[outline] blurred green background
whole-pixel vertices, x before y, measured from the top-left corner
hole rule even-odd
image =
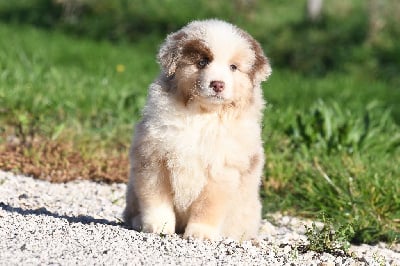
[[[19,0],[17,1],[1,1],[0,6],[0,20],[6,23],[17,24],[28,24],[49,30],[58,30],[80,37],[117,42],[135,42],[145,39],[158,39],[186,24],[190,20],[216,17],[226,20],[246,29],[263,44],[275,67],[288,68],[309,75],[322,75],[334,70],[357,73],[356,74],[398,82],[400,51],[399,39],[400,33],[400,4],[394,0],[358,0],[344,1],[322,0],[321,15],[316,20],[309,19],[306,7],[306,1],[272,0],[194,1],[185,0],[181,1],[166,0],[162,1],[116,0],[112,1],[100,0]]]
[[[267,160],[261,193],[264,203],[265,215],[277,211],[317,219],[323,211],[337,223],[351,223],[355,230],[352,242],[398,241],[400,237],[400,142],[400,2],[395,0],[359,0],[345,1],[323,0],[320,12],[315,15],[310,14],[307,0],[233,0],[229,1],[147,0],[20,0],[12,1],[0,0],[0,169],[28,173],[43,178],[50,176],[63,175],[62,181],[68,180],[78,173],[85,178],[110,181],[126,181],[126,159],[110,160],[112,156],[126,157],[133,125],[140,117],[140,111],[145,101],[147,87],[159,72],[155,57],[159,46],[167,34],[195,19],[218,18],[231,22],[246,30],[260,42],[272,64],[273,74],[263,86],[265,97],[268,103],[263,124],[263,134]],[[77,164],[76,156],[91,163]],[[72,143],[67,148],[59,143]]]

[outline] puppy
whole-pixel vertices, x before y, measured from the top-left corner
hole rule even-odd
[[[180,30],[167,36],[159,51],[158,60],[161,67],[161,72],[157,79],[150,85],[142,119],[136,126],[130,152],[131,166],[124,215],[125,222],[135,229],[147,232],[169,234],[184,233],[184,237],[191,237],[214,240],[223,237],[229,237],[235,239],[248,239],[256,236],[261,218],[261,205],[259,197],[259,187],[264,161],[260,122],[264,105],[260,83],[270,75],[271,67],[260,46],[248,33],[228,23],[218,20],[192,21]]]

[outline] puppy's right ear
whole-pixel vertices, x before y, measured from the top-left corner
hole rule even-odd
[[[167,77],[171,77],[175,73],[179,59],[181,58],[183,45],[184,41],[187,37],[186,33],[182,31],[178,31],[167,36],[166,41],[162,44],[158,54],[157,59],[163,71]]]

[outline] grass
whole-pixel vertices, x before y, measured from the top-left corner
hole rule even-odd
[[[88,160],[95,155],[103,154],[107,164],[112,163],[106,159],[111,153],[118,159],[120,150],[126,151],[129,141],[133,124],[138,117],[145,98],[147,85],[153,77],[157,68],[154,56],[150,51],[157,48],[146,43],[138,43],[135,48],[125,46],[113,47],[109,44],[68,38],[62,34],[37,31],[31,28],[19,28],[20,35],[14,34],[14,28],[1,25],[0,34],[10,38],[0,40],[1,51],[0,55],[1,83],[0,96],[0,130],[10,136],[15,136],[19,142],[25,142],[45,136],[47,146],[58,147],[61,143],[69,152],[51,163],[51,167],[72,156],[77,161]],[[43,168],[39,159],[29,160],[35,167],[25,168],[24,151],[18,149],[19,158],[0,162],[1,167],[9,169],[20,168],[34,175]],[[37,147],[38,142],[33,142],[32,157],[45,157],[48,161],[54,157],[50,151]],[[126,159],[118,169],[124,169],[122,174],[120,170],[113,176],[109,173],[110,180],[124,180],[126,175]],[[90,163],[94,169],[104,168],[103,163],[96,164],[96,158]],[[11,147],[2,152],[9,155],[16,149]],[[97,170],[93,172],[97,179],[99,174]],[[65,180],[65,174],[61,174],[61,180]],[[72,145],[64,145],[64,143],[76,143]],[[152,40],[146,40],[150,43],[157,43]],[[45,172],[44,177],[51,174]],[[88,171],[83,171],[79,176]]]
[[[126,159],[133,125],[139,118],[145,99],[147,87],[159,70],[154,58],[161,38],[151,35],[131,44],[124,43],[112,44],[106,41],[97,42],[87,39],[68,36],[61,32],[39,30],[33,27],[0,24],[0,36],[8,36],[0,40],[0,168],[19,172],[30,173],[41,178],[64,181],[77,177],[106,181],[126,181],[128,164]],[[351,223],[354,233],[350,240],[354,242],[398,241],[400,228],[400,140],[398,124],[400,120],[400,92],[388,83],[369,77],[332,72],[323,77],[307,77],[288,70],[274,68],[274,73],[268,82],[264,84],[264,93],[268,103],[265,114],[263,136],[267,158],[262,193],[264,212],[283,211],[289,214],[318,218],[322,211],[337,224]]]
[[[57,33],[44,33],[28,28],[20,30],[22,36],[13,34],[13,29],[2,25],[0,32],[2,36],[11,36],[1,40],[0,44],[3,50],[0,55],[1,79],[2,87],[1,91],[2,107],[2,112],[7,113],[6,117],[12,119],[9,123],[22,123],[26,127],[39,125],[42,119],[47,121],[34,130],[49,135],[60,135],[59,129],[77,131],[84,134],[89,130],[104,137],[109,134],[118,135],[118,131],[131,130],[124,127],[137,119],[145,99],[146,88],[157,68],[154,57],[150,51],[155,50],[155,45],[148,48],[148,44],[139,44],[135,47],[121,46],[115,49],[109,44],[86,41],[74,40]],[[58,124],[56,129],[50,125]],[[31,121],[35,121],[34,125],[30,125]]]
[[[311,226],[306,226],[306,232],[305,234],[309,242],[306,250],[311,250],[319,253],[323,253],[325,252],[335,254],[335,253],[347,255],[351,255],[349,253],[350,244],[349,241],[354,235],[354,231],[351,223],[350,223],[336,227],[333,225],[331,220],[322,215],[322,220],[323,224],[322,228],[318,228],[314,221]]]

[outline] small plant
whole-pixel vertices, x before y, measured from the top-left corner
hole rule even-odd
[[[354,230],[352,224],[341,225],[335,230],[331,220],[322,215],[323,226],[320,230],[313,221],[311,227],[306,226],[306,235],[309,242],[308,249],[316,252],[321,253],[325,252],[334,254],[337,253],[341,253],[348,254],[350,244],[349,240],[354,236]]]
[[[167,235],[168,234],[164,233],[165,227],[167,223],[166,221],[163,225],[161,232],[160,231],[159,235],[161,238],[165,238]]]
[[[382,266],[386,265],[386,262],[385,257],[376,253],[374,253],[373,256],[373,258],[378,265]]]
[[[16,134],[21,140],[22,144],[26,145],[27,144],[33,140],[37,132],[36,123],[35,125],[35,120],[32,115],[23,112],[17,113],[16,111],[15,116],[15,120],[10,123],[14,124],[15,128]]]

